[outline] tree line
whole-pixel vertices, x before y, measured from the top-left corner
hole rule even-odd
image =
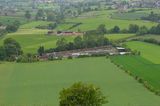
[[[155,22],[160,22],[160,14],[157,14],[152,11],[148,16],[141,17],[142,20],[147,20]]]
[[[111,43],[105,36],[106,30],[105,25],[100,25],[96,30],[92,30],[85,32],[86,33],[82,36],[78,36],[74,38],[73,42],[67,42],[67,41],[64,37],[59,39],[58,40],[56,43],[57,48],[56,46],[56,48],[52,48],[45,51],[43,46],[42,46],[38,49],[38,53],[39,55],[43,55],[43,53],[48,52],[46,53],[51,52],[56,52],[63,51],[72,50],[79,49],[90,48],[103,46],[110,45]]]
[[[0,36],[1,36],[7,33],[16,32],[18,29],[21,23],[17,20],[12,23],[8,25],[4,25],[1,23],[0,22],[0,27],[6,27],[2,29],[0,29]]]
[[[145,26],[140,26],[136,24],[130,24],[128,28],[126,29],[122,29],[118,26],[115,26],[109,30],[106,29],[106,27],[104,33],[107,34],[108,33],[112,34],[117,33],[132,33],[138,35],[153,34],[159,35],[160,33],[160,29],[159,31],[160,27],[160,24],[157,25],[150,28],[149,28]],[[101,27],[106,26],[102,24],[101,26],[100,24]]]

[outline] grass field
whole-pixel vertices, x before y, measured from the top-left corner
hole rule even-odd
[[[0,45],[2,45],[4,40],[4,39],[8,38],[12,38],[19,42],[21,45],[24,52],[25,53],[36,53],[38,48],[43,45],[45,48],[46,49],[52,48],[56,47],[56,42],[60,37],[54,36],[56,35],[51,36],[47,36],[47,34],[48,30],[46,29],[36,29],[35,27],[40,25],[43,26],[47,25],[52,22],[40,21],[32,21],[34,22],[30,22],[26,24],[22,25],[18,31],[14,33],[10,33],[6,35],[2,38],[0,40]],[[65,37],[68,41],[72,41],[74,37],[70,36],[69,37]]]
[[[133,50],[137,50],[141,52],[141,56],[150,61],[157,64],[160,64],[160,46],[148,43],[141,42],[137,41],[130,41],[132,42],[128,42],[126,43],[128,47],[132,49]]]
[[[140,20],[142,16],[143,17],[148,16],[148,14],[147,13],[143,13],[136,12],[132,13],[116,13],[111,16],[115,19],[119,19],[130,20]]]
[[[38,48],[42,45],[47,49],[56,47],[56,41],[60,38],[62,37],[58,37],[54,35],[50,36],[47,36],[47,34],[48,30],[46,29],[36,29],[35,27],[40,25],[44,26],[42,25],[47,25],[52,22],[38,21],[32,21],[34,22],[30,22],[26,24],[22,25],[18,31],[14,33],[10,33],[6,35],[2,38],[0,38],[0,45],[4,44],[3,43],[3,40],[10,37],[14,39],[20,43],[25,54],[26,53],[36,53]],[[108,39],[114,41],[118,40],[123,39],[134,36],[133,34],[109,34],[105,35]],[[73,41],[74,37],[75,36],[66,36],[67,41]],[[67,28],[67,27],[69,28],[70,26],[64,26],[63,29]]]
[[[20,28],[23,29],[29,29],[34,28],[40,25],[42,26],[46,26],[51,23],[53,22],[41,21],[32,21],[34,22],[30,22],[21,26]]]
[[[115,63],[123,66],[125,70],[129,70],[134,76],[138,76],[146,81],[155,88],[155,89],[160,90],[160,64],[158,65],[159,64],[154,64],[151,62],[139,56],[116,56],[111,58],[114,62]]]
[[[46,49],[52,48],[56,47],[56,43],[59,38],[62,38],[54,35],[52,36],[48,36],[46,35],[48,31],[46,30],[34,29],[30,29],[26,30],[28,29],[23,30],[25,29],[20,29],[18,32],[9,34],[5,36],[5,37],[0,40],[0,45],[4,44],[3,43],[3,40],[7,38],[12,38],[19,42],[21,45],[24,52],[25,53],[36,53],[38,48],[43,45],[45,48]],[[74,37],[71,36],[67,37],[69,36],[65,37],[67,41],[72,41]]]
[[[148,8],[142,9],[137,9],[139,8],[135,9],[135,12],[131,12],[121,13],[117,12],[113,13],[112,18],[116,19],[131,20],[140,20],[142,16],[143,17],[147,16],[153,11],[155,13],[159,14],[160,12],[160,10],[158,9],[148,9],[150,8],[146,9]]]
[[[133,38],[144,39],[154,39],[158,41],[160,41],[160,35],[147,35],[143,36],[138,36]]]
[[[65,87],[71,86],[74,82],[82,81],[83,82],[92,83],[102,88],[103,93],[108,97],[109,104],[103,106],[160,106],[160,97],[155,95],[149,91],[140,84],[130,76],[129,76],[123,71],[119,69],[107,59],[104,57],[100,58],[86,58],[82,59],[66,60],[50,62],[44,62],[28,64],[4,63],[0,65],[0,104],[4,104],[8,106],[16,105],[17,106],[30,106],[37,105],[58,106],[58,102],[59,92],[61,90]]]
[[[133,34],[108,34],[106,35],[105,35],[109,40],[114,41],[115,41],[128,38],[136,36]]]
[[[151,27],[155,25],[157,25],[157,23],[147,21],[139,20],[128,20],[114,19],[111,17],[111,13],[112,14],[116,11],[114,10],[109,10],[107,11],[95,11],[84,13],[80,16],[76,18],[71,18],[64,20],[67,22],[74,22],[76,23],[81,22],[82,24],[80,26],[76,27],[73,29],[71,29],[77,31],[79,29],[82,31],[91,30],[95,29],[101,24],[105,24],[107,28],[107,29],[111,29],[112,28],[116,25],[118,25],[121,29],[128,28],[129,24],[137,24],[141,26],[146,25],[144,26]],[[61,25],[57,28],[63,27],[63,24],[61,27]]]
[[[21,24],[23,24],[27,22],[27,20],[26,19],[21,17],[17,17],[5,16],[0,16],[0,23],[7,25],[11,24],[16,21],[20,21]]]

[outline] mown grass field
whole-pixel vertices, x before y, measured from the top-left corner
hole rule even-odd
[[[155,88],[155,89],[160,90],[160,64],[155,64],[139,56],[114,56],[116,57],[112,57],[111,60],[115,63],[120,65],[123,66],[124,69],[130,71],[134,76],[138,76],[149,83],[149,84]]]
[[[132,50],[136,50],[141,52],[141,56],[146,59],[156,64],[160,64],[160,46],[154,44],[146,43],[138,41],[130,41],[132,42],[127,42],[126,44],[128,48],[131,48]]]
[[[104,94],[108,97],[109,103],[103,106],[160,106],[160,97],[155,95],[149,91],[140,84],[130,76],[129,76],[123,71],[119,69],[107,59],[104,57],[99,58],[86,58],[82,59],[66,60],[50,62],[44,62],[28,64],[5,63],[1,63],[0,66],[0,104],[4,104],[8,106],[11,105],[26,106],[41,105],[54,106],[58,106],[58,99],[60,90],[71,85],[76,82],[82,81],[83,82],[95,84],[101,88]]]

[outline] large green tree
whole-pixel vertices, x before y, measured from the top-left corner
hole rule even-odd
[[[18,56],[22,54],[24,52],[22,52],[20,44],[15,40],[11,38],[8,38],[4,40],[4,47],[6,54],[7,57],[16,56]]]
[[[139,30],[139,26],[138,25],[130,24],[129,27],[129,32],[132,33],[137,33]]]
[[[103,35],[107,33],[107,30],[104,24],[102,24],[98,26],[97,30],[100,35]]]
[[[57,40],[59,41],[56,42],[57,49],[61,51],[66,50],[67,40],[65,38],[61,38]]]
[[[78,83],[73,84],[70,88],[64,89],[60,92],[60,98],[59,96],[60,101],[59,106],[101,106],[106,103],[107,103],[106,98],[102,93],[99,87],[97,87],[91,84],[92,85],[87,84],[84,84],[80,82]]]
[[[31,19],[31,15],[30,11],[26,11],[25,14],[25,18],[29,19],[27,20]]]

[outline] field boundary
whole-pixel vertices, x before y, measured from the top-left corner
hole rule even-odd
[[[120,69],[124,71],[126,73],[131,76],[141,84],[150,91],[154,93],[155,95],[160,96],[160,91],[155,89],[154,87],[142,78],[138,76],[132,74],[130,70],[125,69],[123,65],[117,64],[115,63],[117,62],[113,62],[115,61],[111,58],[113,57],[109,57],[109,58],[111,62],[112,63]]]

